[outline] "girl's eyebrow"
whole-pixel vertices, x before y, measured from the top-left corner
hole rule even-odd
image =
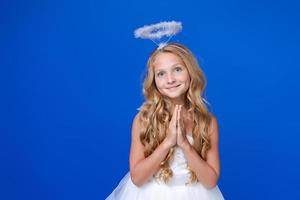
[[[182,66],[182,64],[180,63],[176,63],[172,65],[171,68],[173,68],[179,65]],[[164,69],[160,69],[160,68],[154,71],[157,72],[164,71]]]

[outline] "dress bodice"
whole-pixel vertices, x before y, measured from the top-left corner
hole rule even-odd
[[[177,146],[175,147],[174,156],[170,163],[170,167],[173,173],[173,175],[171,179],[169,180],[168,185],[173,186],[180,185],[184,185],[189,182],[190,176],[188,168],[188,164],[183,151],[180,147]],[[193,140],[192,136],[191,135],[187,135],[187,138],[190,144],[192,144]],[[155,181],[159,183],[164,183],[163,180],[153,180],[153,179],[150,181]]]

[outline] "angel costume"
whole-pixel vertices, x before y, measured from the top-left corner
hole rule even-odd
[[[223,200],[224,198],[221,192],[217,186],[212,189],[208,190],[199,182],[193,183],[186,185],[189,180],[189,172],[187,162],[183,152],[180,147],[175,147],[174,158],[170,163],[170,167],[173,172],[173,176],[169,182],[165,183],[164,181],[151,178],[148,182],[144,183],[140,188],[134,185],[131,179],[129,171],[126,175],[120,182],[113,192],[105,200]],[[187,135],[187,138],[190,143],[192,143],[193,139],[191,135]]]

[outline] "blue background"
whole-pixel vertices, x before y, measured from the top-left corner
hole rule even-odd
[[[183,31],[172,39],[188,46],[194,53],[200,62],[208,80],[206,96],[211,105],[211,110],[218,118],[220,133],[221,174],[219,185],[225,199],[300,199],[299,184],[300,172],[299,141],[300,137],[299,118],[299,86],[300,4],[296,1],[249,1],[217,1],[178,1],[139,1],[135,0],[125,1],[92,0],[80,1],[9,1],[3,0],[0,4],[0,79],[1,89],[0,154],[1,158],[0,171],[0,199],[74,199],[104,199],[116,186],[129,169],[128,161],[132,120],[143,101],[142,90],[142,81],[147,58],[156,45],[150,41],[133,38],[133,30],[143,25],[167,20],[175,20],[183,22]]]

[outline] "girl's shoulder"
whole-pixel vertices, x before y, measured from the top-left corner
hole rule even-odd
[[[208,113],[212,120],[215,119],[216,119],[216,118],[215,114],[210,111]]]
[[[143,103],[142,104],[142,105],[137,108],[137,111],[142,111],[140,110],[145,106],[145,102]],[[139,113],[140,112],[138,112],[138,113]]]
[[[143,108],[145,105],[145,103],[143,103],[143,104],[135,110],[137,111],[133,118],[133,125],[139,125],[139,122],[141,114],[143,110]]]
[[[210,123],[209,131],[210,133],[214,132],[215,129],[218,129],[218,122],[217,118],[214,113],[210,112],[209,111],[210,118],[211,116]]]
[[[210,116],[212,122],[212,120],[217,120],[218,116],[217,118],[216,114],[211,111],[208,111],[208,115]]]

